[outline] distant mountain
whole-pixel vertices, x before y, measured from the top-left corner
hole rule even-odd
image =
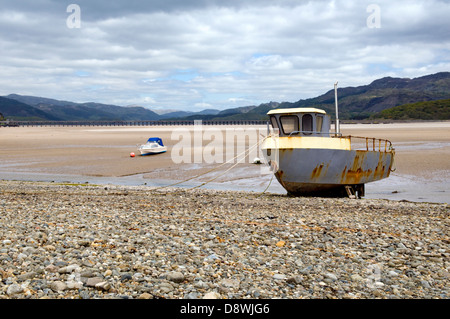
[[[393,107],[411,103],[440,100],[450,98],[450,72],[443,72],[412,79],[387,77],[373,81],[372,84],[355,87],[350,87],[338,88],[339,119],[365,119],[383,110]],[[306,99],[295,102],[284,102],[280,103],[276,102],[264,103],[258,106],[250,106],[237,108],[227,109],[214,116],[188,116],[184,119],[223,120],[234,120],[238,119],[247,120],[262,120],[267,119],[267,112],[274,108],[316,107],[323,109],[334,118],[335,114],[335,101],[334,88],[324,94],[314,98]]]
[[[59,100],[48,98],[32,96],[28,96],[15,94],[8,94],[10,95],[4,97],[15,100],[31,106],[41,105],[39,104],[46,105],[53,105],[62,106],[71,105],[75,105],[78,103],[67,101]]]
[[[221,110],[213,109],[204,109],[204,110],[197,112],[197,114],[204,115],[215,115],[221,112],[219,111]]]
[[[215,115],[219,113],[221,111],[214,109],[206,109],[198,112],[180,111],[176,111],[172,110],[171,112],[162,113],[162,115],[160,112],[160,116],[162,120],[167,119],[174,119],[190,117],[194,116],[211,115]]]
[[[16,100],[3,97],[0,97],[0,113],[2,113],[4,117],[8,119],[23,120],[38,120],[53,121],[60,120],[60,118],[33,107],[27,104],[20,102]]]
[[[96,103],[91,102],[85,103],[79,103],[48,98],[32,96],[27,96],[15,94],[11,94],[3,98],[18,102],[33,108],[29,116],[24,113],[19,117],[10,112],[5,112],[5,117],[18,120],[48,120],[50,119],[62,121],[109,121],[113,120],[122,121],[127,121],[176,119],[189,116],[218,114],[221,111],[213,109],[207,109],[197,112],[175,111],[173,110],[169,112],[160,114],[146,108],[139,106],[128,106],[124,107],[115,105]],[[36,111],[34,109],[41,111],[38,116],[33,115]],[[0,110],[3,107],[0,101]]]
[[[169,119],[198,120],[267,120],[267,112],[274,108],[315,107],[326,110],[328,114],[334,116],[335,111],[334,90],[332,89],[318,97],[291,102],[272,102],[255,105],[227,109],[222,111],[210,109],[199,112],[180,111],[162,112],[156,113],[148,109],[138,106],[123,107],[114,105],[95,103],[77,103],[46,98],[13,94],[0,98],[0,111],[6,118],[28,120],[160,120]],[[376,80],[369,84],[364,86],[338,88],[339,110],[339,118],[343,120],[348,119],[366,119],[387,109],[398,106],[415,103],[450,99],[450,72],[441,72],[412,79],[387,77]],[[426,107],[422,112],[427,112]]]
[[[159,120],[160,116],[151,110],[141,107],[135,106],[131,107],[127,107],[89,102],[90,103],[78,103],[67,101],[63,101],[46,98],[30,96],[24,96],[15,94],[11,94],[6,97],[25,104],[36,109],[51,115],[59,120],[66,121],[97,121],[126,120],[130,121],[143,120]],[[17,117],[9,115],[9,118],[15,118]]]
[[[257,106],[250,106],[240,107],[223,110],[216,114],[200,115],[198,114],[185,117],[182,119],[191,120],[265,120],[267,117],[266,113],[271,109],[279,107],[281,104],[277,102],[270,102],[268,103],[264,103]]]
[[[373,81],[371,84],[357,87],[338,88],[339,119],[362,119],[367,118],[371,115],[381,111],[392,107],[410,103],[446,99],[450,99],[450,72],[442,72],[433,75],[429,75],[413,79],[405,78],[397,78],[387,77]],[[334,89],[318,97],[299,101],[294,103],[283,103],[280,107],[316,107],[321,108],[334,116],[335,110]]]
[[[233,108],[224,110],[219,112],[218,115],[221,116],[227,116],[235,114],[241,114],[250,112],[258,106],[253,105],[252,106],[248,106]]]
[[[154,112],[146,108],[140,106],[126,107],[96,103],[84,103],[80,105],[89,107],[90,109],[94,109],[100,112],[106,112],[113,115],[118,120],[132,121],[143,120],[159,120],[160,116]]]

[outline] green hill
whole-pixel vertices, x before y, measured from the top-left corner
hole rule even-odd
[[[424,102],[420,102],[402,105],[394,107],[387,109],[375,114],[370,117],[372,119],[381,119],[404,120],[450,120],[450,99],[443,99],[445,100],[428,101]]]
[[[10,94],[5,98],[26,105],[30,108],[52,116],[53,120],[70,121],[110,121],[157,120],[161,117],[151,110],[141,107],[124,107],[90,102],[86,103],[79,103],[32,96],[25,96],[14,94]],[[19,118],[5,114],[5,116],[11,119],[24,120],[41,120],[44,118],[37,118],[32,116]],[[3,104],[0,99],[0,111]]]
[[[20,102],[16,100],[3,97],[0,97],[0,113],[2,113],[5,118],[12,120],[28,120],[51,121],[60,120],[59,118],[53,115],[41,110],[35,108],[27,104]]]

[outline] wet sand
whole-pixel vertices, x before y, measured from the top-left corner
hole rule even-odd
[[[151,127],[85,127],[22,127],[0,128],[0,179],[7,180],[56,181],[81,182],[88,181],[92,183],[161,186],[191,178],[218,167],[228,158],[239,153],[237,145],[236,150],[224,149],[223,161],[216,163],[197,161],[203,149],[192,142],[194,147],[190,163],[175,163],[176,154],[172,154],[173,148],[180,145],[180,130],[190,133],[193,141],[195,132],[194,126],[178,127],[171,126]],[[366,197],[371,198],[403,199],[415,201],[447,202],[450,170],[450,122],[428,122],[422,123],[376,124],[353,124],[341,125],[341,132],[345,135],[374,137],[389,139],[396,150],[395,165],[396,171],[387,179],[366,185]],[[197,179],[187,181],[183,186],[197,186],[207,181],[214,180],[203,187],[221,189],[262,191],[269,185],[268,192],[284,193],[284,190],[271,175],[261,171],[261,165],[253,165],[251,157],[231,168],[236,160]],[[152,156],[139,156],[136,145],[144,143],[151,136],[160,136],[168,147],[168,152]],[[247,129],[248,127],[203,126],[203,130],[222,129]],[[212,141],[205,138],[203,142],[204,148]],[[259,126],[260,132],[265,132],[266,126]],[[135,153],[137,157],[130,157],[131,152]]]

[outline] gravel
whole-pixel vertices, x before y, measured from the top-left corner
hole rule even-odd
[[[323,298],[354,299],[379,298],[429,298],[446,299],[450,297],[449,214],[448,204],[415,203],[402,201],[336,198],[290,197],[286,195],[197,189],[134,187],[0,181],[0,299],[161,299],[194,299]]]

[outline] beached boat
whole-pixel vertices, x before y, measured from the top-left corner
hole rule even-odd
[[[275,109],[268,112],[272,129],[268,126],[269,130],[268,135],[261,145],[262,152],[280,184],[291,194],[298,195],[350,196],[355,197],[364,196],[364,184],[386,178],[387,178],[392,170],[394,155],[394,150],[390,141],[384,139],[350,136],[344,136],[340,133],[338,116],[336,116],[335,133],[330,132],[331,126],[330,116],[323,110],[315,108],[293,108],[289,109]],[[337,109],[337,93],[336,96],[336,114],[338,114]]]
[[[161,138],[157,137],[153,137],[148,139],[148,140],[145,144],[139,145],[138,146],[138,150],[140,151],[141,155],[149,155],[163,153],[167,151],[167,147],[163,145]]]

